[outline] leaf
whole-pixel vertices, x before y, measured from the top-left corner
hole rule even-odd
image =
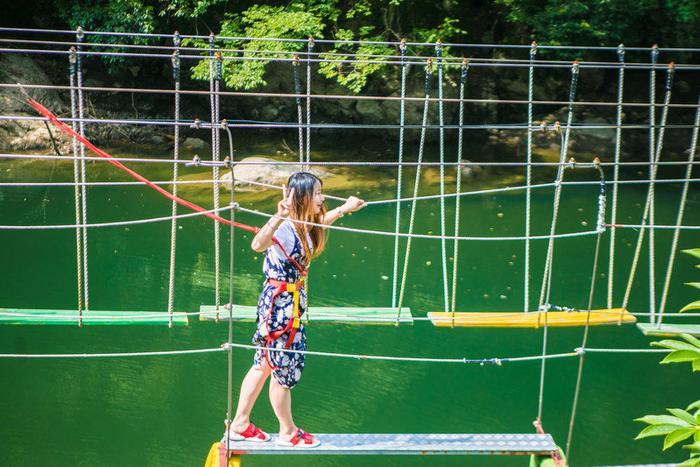
[[[695,453],[696,452],[700,452],[700,441],[696,440],[695,441],[693,444],[685,445],[683,447],[684,449],[688,449]],[[697,435],[699,433],[696,433],[696,437]]]
[[[692,361],[692,368],[693,372],[698,371],[700,371],[700,359],[695,359],[697,360]]]
[[[700,351],[698,348],[687,342],[676,340],[668,339],[660,341],[651,343],[651,346],[656,347],[661,347],[670,349],[675,350],[679,350]]]
[[[700,351],[678,350],[672,352],[665,357],[659,364],[677,363],[688,362],[692,362],[696,361],[700,359]]]
[[[700,259],[700,248],[695,248],[693,249],[688,249],[682,250],[682,252],[690,255]]]
[[[700,309],[700,300],[699,300],[691,303],[682,308],[679,312],[683,312],[691,310],[695,310]]]
[[[675,416],[687,422],[691,425],[696,425],[696,419],[689,413],[684,410],[676,408],[671,408],[673,409],[666,409]]]
[[[666,435],[669,433],[678,429],[678,425],[674,424],[656,424],[654,425],[650,425],[646,427],[636,436],[635,440],[641,439],[654,436],[659,436]]]
[[[684,284],[695,288],[700,289],[700,282],[687,282]]]
[[[666,450],[679,442],[684,440],[690,437],[694,434],[696,430],[692,426],[687,428],[680,428],[670,433],[665,437],[664,441],[663,450]]]
[[[689,334],[684,333],[680,335],[680,336],[689,343],[699,348],[700,350],[700,340]]]
[[[648,415],[634,420],[652,425],[669,424],[676,425],[680,427],[686,427],[690,426],[686,422],[671,415]]]
[[[686,411],[690,411],[694,409],[700,409],[700,400],[697,400],[689,405],[686,409]]]
[[[691,458],[677,465],[676,467],[699,467],[700,465],[700,458]]]

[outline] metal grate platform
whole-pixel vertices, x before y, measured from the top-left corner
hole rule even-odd
[[[397,309],[389,307],[318,307],[310,306],[308,314],[309,321],[320,322],[336,322],[352,324],[394,325],[396,321]],[[233,305],[233,321],[255,321],[257,314],[257,306]],[[215,306],[203,305],[200,308],[200,320],[215,320],[217,314]],[[413,319],[410,308],[402,307],[399,324],[413,324]],[[228,320],[228,309],[221,305],[218,314],[218,320]],[[306,321],[306,316],[301,319]]]
[[[263,443],[231,441],[230,448],[233,455],[254,454],[276,455],[289,454],[330,455],[517,455],[548,454],[558,449],[550,434],[317,434],[317,438],[323,443],[319,447],[309,449],[281,447],[275,444],[276,435],[271,441]],[[218,448],[220,443],[215,443],[214,447]],[[220,441],[225,444],[225,438]]]

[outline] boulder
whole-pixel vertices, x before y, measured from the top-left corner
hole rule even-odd
[[[210,144],[199,138],[189,137],[184,140],[181,146],[183,150],[189,151],[197,153],[207,153],[211,152],[211,148]]]
[[[300,171],[302,169],[301,165],[296,164],[290,165],[285,165],[271,164],[278,161],[271,158],[253,156],[241,160],[247,164],[238,164],[234,166],[234,172],[236,179],[236,184],[237,190],[246,191],[259,191],[271,188],[258,184],[265,184],[279,186],[285,184],[292,173]],[[221,178],[221,183],[227,190],[231,190],[231,173],[227,172]],[[309,170],[320,178],[327,177],[331,173],[318,167],[314,167]],[[258,163],[253,166],[253,162]]]

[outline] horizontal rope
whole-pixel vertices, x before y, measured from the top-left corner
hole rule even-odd
[[[311,222],[295,221],[297,223],[313,226],[318,226],[327,229],[372,235],[387,236],[397,236],[407,238],[418,238],[435,240],[440,239],[466,241],[520,241],[528,239],[533,240],[545,240],[553,237],[549,235],[533,236],[526,237],[522,236],[483,237],[471,236],[447,236],[424,234],[410,234],[406,233],[354,228],[332,225],[320,224]],[[553,238],[568,238],[593,235],[598,233],[596,230],[559,234],[555,234]],[[268,218],[281,218],[278,216],[251,209],[240,207],[236,210]]]
[[[310,161],[303,164],[311,166],[330,167],[414,167],[420,164],[416,162],[367,161]],[[571,163],[547,162],[517,162],[464,161],[460,162],[442,162],[447,167],[461,166],[466,167],[524,167],[528,165],[535,167],[546,167],[555,168],[561,165],[570,167]],[[61,156],[42,154],[32,154],[0,153],[0,159],[66,160],[106,161],[105,159],[97,156],[76,157],[67,155]],[[112,157],[112,160],[122,162],[155,163],[195,165],[192,160],[156,158]],[[299,162],[272,160],[266,161],[248,160],[238,162],[234,165],[249,166],[298,166]],[[599,166],[606,167],[622,166],[633,167],[648,166],[650,162],[636,161],[628,162],[601,162]],[[654,164],[658,166],[700,165],[700,161],[660,161]],[[420,163],[423,167],[439,167],[441,162],[424,162]],[[213,162],[200,160],[201,166],[211,166]],[[577,167],[591,164],[587,162],[576,163]],[[228,165],[220,162],[221,166]]]
[[[172,39],[174,34],[129,32],[82,30],[86,36],[136,37],[164,39]],[[441,47],[481,48],[494,49],[522,49],[527,50],[531,49],[531,44],[498,44],[488,43],[484,44],[474,43],[442,43]],[[309,39],[294,39],[267,37],[221,36],[216,35],[215,40],[220,41],[258,41],[307,44]],[[541,50],[581,50],[618,51],[618,46],[594,46],[554,45],[538,44],[537,48]],[[30,28],[0,27],[0,32],[37,33],[76,35],[76,30]],[[650,51],[655,49],[661,52],[669,51],[700,52],[700,48],[674,47],[625,47],[625,51]],[[315,44],[339,44],[356,45],[359,41],[315,38],[314,39]],[[365,44],[396,46],[402,45],[400,41],[360,41]],[[436,43],[405,41],[406,46],[418,46],[435,47]],[[206,35],[179,35],[183,38],[209,40],[210,36]]]
[[[226,351],[221,347],[216,348],[192,349],[184,350],[162,351],[140,352],[123,352],[101,353],[86,353],[64,354],[18,354],[6,353],[0,354],[0,358],[44,359],[52,359],[65,358],[69,359],[78,358],[111,358],[134,357],[169,356],[192,354],[212,353]]]
[[[27,225],[0,225],[0,230],[54,230],[84,228],[100,228],[126,226],[153,223],[177,219],[187,218],[199,216],[205,216],[208,214],[214,214],[230,210],[232,206],[225,206],[218,209],[199,211],[189,213],[152,218],[98,223],[66,224]]]
[[[625,349],[603,348],[587,348],[583,349],[579,348],[575,350],[578,352],[591,353],[667,353],[673,351],[670,349]]]
[[[66,41],[37,40],[13,38],[6,39],[0,38],[0,43],[46,45],[68,47],[96,47],[100,48],[148,50],[163,50],[171,53],[175,51],[205,53],[210,57],[212,53],[233,54],[254,54],[278,56],[286,56],[313,57],[321,55],[325,57],[341,57],[344,63],[350,64],[356,62],[350,57],[361,57],[365,59],[374,58],[396,60],[426,60],[426,55],[376,54],[356,52],[322,52],[298,50],[245,49],[239,48],[211,47],[211,45],[205,49],[203,47],[147,44],[111,43]],[[507,62],[532,64],[536,67],[542,63],[554,63],[571,66],[571,60],[521,59],[502,57],[469,57],[469,64],[480,63],[492,63]],[[619,61],[596,61],[580,60],[578,64],[593,65],[619,65]],[[662,66],[655,62],[626,61],[626,65],[632,64],[658,67]],[[450,62],[458,61],[461,65],[463,57],[441,55],[440,60]]]
[[[406,65],[425,66],[435,57],[425,57],[424,60],[417,61],[383,60],[361,59],[347,60],[339,59],[305,58],[303,62],[315,63],[360,64],[387,65],[402,66]],[[172,54],[123,52],[80,51],[75,54],[86,57],[120,57],[157,59],[172,60]],[[580,64],[579,69],[616,69],[623,67],[628,70],[665,70],[668,66],[663,64],[651,65],[635,64],[631,62],[627,62],[623,65],[611,61],[609,65],[587,64]],[[71,51],[43,49],[19,48],[0,48],[0,53],[15,53],[39,55],[71,55]],[[270,57],[231,56],[223,55],[222,61],[241,61],[295,63],[297,58]],[[478,62],[469,65],[475,67],[514,68],[530,68],[529,62],[488,63]],[[202,55],[179,55],[179,59],[197,61],[210,59],[206,49],[202,49]],[[562,64],[556,63],[541,63],[536,67],[558,69],[571,68],[571,63]],[[679,71],[694,71],[700,69],[700,65],[684,64],[678,64],[673,67]],[[463,58],[459,57],[453,60],[445,59],[444,66],[461,67]]]
[[[211,92],[206,90],[181,90],[153,88],[102,87],[96,86],[82,86],[81,89],[86,92],[132,93],[161,94],[199,95],[208,97],[212,95],[223,97],[247,97],[296,98],[301,96],[293,93],[287,93],[228,91]],[[363,100],[382,101],[400,101],[422,103],[426,101],[424,97],[360,95],[325,94],[309,94],[310,99],[335,100],[348,100],[359,101]],[[453,98],[444,97],[441,102],[448,103],[500,104],[528,105],[530,101],[519,99]],[[576,101],[572,102],[552,100],[533,100],[532,105],[546,105],[603,106],[617,107],[618,102],[596,101]],[[70,86],[60,85],[34,84],[0,83],[0,88],[18,89],[22,88],[29,89],[52,90],[70,90]],[[698,103],[669,103],[667,107],[680,108],[696,108]],[[622,107],[633,107],[648,108],[651,104],[640,102],[624,102]],[[437,102],[441,101],[437,97],[427,98],[428,101]],[[663,107],[664,103],[656,103],[655,107]],[[537,125],[531,128],[537,130]],[[576,124],[571,126],[575,128]],[[182,123],[186,125],[190,123]]]
[[[225,126],[232,129],[250,128],[273,129],[271,128],[288,129],[308,128],[317,129],[352,129],[389,130],[403,128],[399,125],[391,124],[358,124],[326,123],[301,124],[293,122],[233,122],[227,120]],[[67,123],[79,122],[92,124],[136,125],[172,127],[176,126],[190,128],[196,125],[192,122],[150,119],[84,118],[58,118],[60,122]],[[510,124],[491,124],[447,125],[431,124],[423,126],[419,124],[404,124],[403,129],[460,130],[506,130],[539,131],[539,126],[529,126],[525,124],[512,123]],[[571,130],[602,130],[619,128],[625,130],[642,130],[647,131],[651,128],[661,128],[661,125],[635,124],[626,124],[619,126],[615,124],[580,124],[571,126]],[[16,115],[0,115],[0,121],[46,121],[47,119],[43,117]],[[671,129],[691,129],[694,125],[678,124],[667,124],[662,128]],[[212,125],[205,123],[199,123],[199,129],[211,129]],[[225,125],[215,125],[220,128]]]
[[[684,230],[700,230],[700,226],[696,225],[685,225],[681,226],[669,225],[660,225],[656,224],[652,225],[615,224],[605,224],[606,227],[613,228],[645,229],[650,230],[672,230],[678,228]]]

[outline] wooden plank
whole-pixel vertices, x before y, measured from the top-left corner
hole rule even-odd
[[[657,324],[647,323],[638,323],[637,327],[641,330],[644,335],[651,336],[669,337],[678,336],[681,334],[689,334],[695,336],[700,336],[700,325],[696,324],[663,324],[659,327]]]
[[[309,310],[308,317],[309,321],[322,322],[336,322],[352,324],[394,325],[396,321],[397,308],[385,307],[316,307],[312,306]],[[257,306],[233,305],[233,321],[255,321],[257,314]],[[213,320],[217,318],[216,306],[202,305],[200,309],[200,320]],[[409,307],[401,307],[400,324],[413,324],[413,318]],[[228,321],[228,308],[223,306],[219,308],[218,319]],[[305,321],[307,317],[303,316],[301,320]]]
[[[543,327],[545,322],[545,312],[455,312],[454,317],[454,327],[486,327],[509,328],[536,328]],[[621,323],[635,323],[637,319],[624,308],[613,309],[591,310],[590,314],[584,311],[552,311],[546,312],[547,325],[551,327],[568,327],[585,326],[587,321],[590,326],[603,325],[611,325]],[[442,327],[453,327],[453,314],[449,312],[429,312],[428,317],[435,326]]]
[[[15,325],[77,325],[79,321],[79,312],[74,310],[26,309],[14,309],[0,308],[0,324]],[[126,311],[102,311],[91,310],[83,312],[82,325],[159,325],[168,324],[170,315],[166,312]],[[172,319],[173,325],[188,325],[188,318],[186,313],[173,313]]]
[[[317,438],[322,442],[318,447],[308,449],[290,448],[277,445],[275,441],[277,437],[273,436],[271,441],[262,443],[246,441],[231,441],[227,444],[233,455],[251,454],[280,455],[456,455],[520,455],[547,454],[558,449],[550,434],[317,434]],[[218,448],[221,443],[226,444],[226,438],[213,445]]]

